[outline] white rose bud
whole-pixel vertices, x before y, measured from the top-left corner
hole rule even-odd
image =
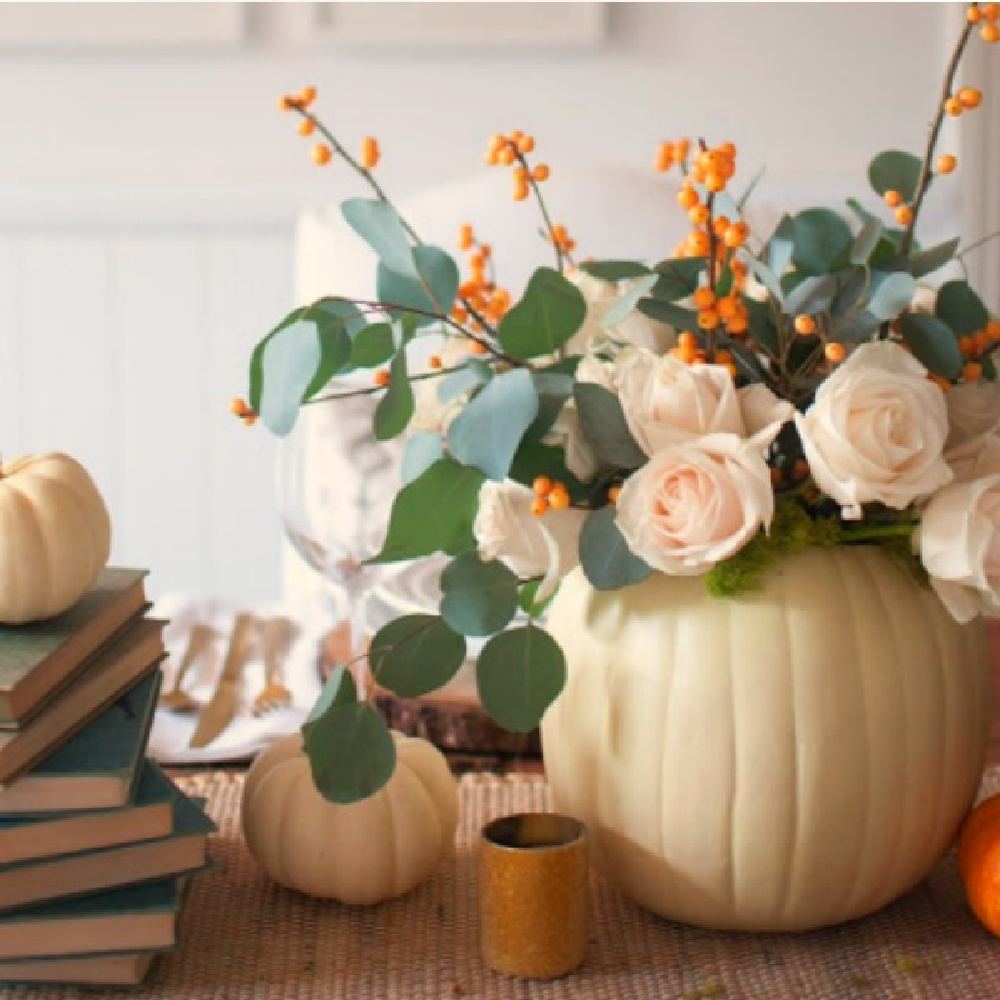
[[[583,354],[596,345],[609,341],[614,341],[646,348],[659,355],[671,347],[676,339],[671,326],[651,319],[635,309],[616,324],[609,327],[603,327],[603,319],[610,308],[627,289],[628,283],[624,282],[619,285],[601,280],[580,271],[570,276],[570,280],[579,288],[587,304],[587,315],[580,328],[565,345],[565,350],[571,354]]]
[[[933,496],[924,510],[917,535],[920,557],[931,578],[932,586],[953,617],[960,622],[967,622],[982,612],[1000,610],[1000,473],[982,479],[949,485]]]
[[[863,502],[880,502],[898,511],[930,495],[953,478],[942,452],[948,432],[948,416],[943,392],[926,377],[926,369],[906,351],[891,342],[883,341],[862,345],[822,383],[808,412],[794,416],[811,472],[819,488],[841,505],[844,519],[861,519]]]
[[[579,536],[588,512],[574,508],[552,509],[541,515],[532,514],[531,507],[534,495],[530,488],[512,481],[486,481],[481,488],[478,500],[478,509],[473,528],[480,556],[484,561],[499,560],[521,578],[543,577],[536,594],[539,601],[552,593],[558,581],[579,564]]]
[[[651,457],[649,462],[625,481],[618,499],[616,521],[631,550],[653,568],[674,576],[699,575],[740,550],[763,528],[769,528],[774,512],[774,496],[768,468],[757,448],[733,434],[715,434],[692,441],[665,446]]]

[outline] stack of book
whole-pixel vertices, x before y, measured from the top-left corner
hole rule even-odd
[[[176,947],[178,918],[187,880],[208,864],[207,840],[214,827],[197,802],[188,798],[144,755],[160,687],[164,622],[148,617],[143,571],[109,567],[75,606],[51,620],[19,626],[0,626],[0,981],[133,985],[143,980],[157,954]]]

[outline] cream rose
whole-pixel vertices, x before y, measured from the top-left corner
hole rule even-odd
[[[954,618],[961,622],[970,621],[977,613],[1000,610],[1000,473],[976,480],[949,485],[933,496],[924,510],[917,535],[920,557],[930,576],[932,586]]]
[[[759,449],[765,449],[793,413],[792,404],[780,400],[765,386],[757,384],[738,391],[728,370],[716,365],[689,365],[674,356],[657,357],[641,349],[630,353],[620,366],[616,382],[627,425],[640,448],[649,456],[665,446],[691,440],[707,434],[728,433],[743,438],[753,436],[753,445]]]
[[[487,561],[498,559],[522,578],[543,577],[537,593],[538,599],[543,599],[552,593],[560,579],[579,564],[579,536],[588,512],[579,509],[550,510],[542,515],[533,514],[530,509],[534,495],[531,489],[513,481],[496,482],[486,481],[479,492],[478,509],[473,528],[481,558]]]
[[[1000,436],[995,433],[971,439],[946,451],[945,457],[954,475],[954,482],[969,482],[1000,472]]]
[[[767,465],[753,445],[733,434],[715,434],[684,443],[667,445],[652,456],[649,462],[625,481],[617,503],[616,522],[631,550],[651,567],[671,575],[699,575],[738,551],[763,528],[768,529],[774,513],[774,496]]]
[[[994,432],[1000,424],[1000,381],[994,382],[982,379],[977,381],[953,386],[945,395],[950,428],[947,444],[950,448]]]
[[[812,476],[821,490],[840,503],[845,519],[861,519],[863,502],[880,502],[894,509],[903,509],[949,482],[953,477],[942,452],[948,432],[948,414],[943,392],[926,377],[926,369],[905,350],[887,341],[860,345],[846,362],[822,383],[808,412],[794,416]]]
[[[658,354],[663,353],[674,344],[676,338],[673,329],[669,325],[650,319],[636,309],[631,311],[622,321],[609,327],[603,325],[604,318],[608,311],[627,288],[627,283],[617,284],[600,280],[580,271],[570,276],[570,280],[579,288],[587,305],[587,315],[580,328],[564,346],[568,353],[583,354],[597,344],[612,341],[644,347]]]

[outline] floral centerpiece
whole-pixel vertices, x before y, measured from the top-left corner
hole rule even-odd
[[[941,121],[979,107],[981,91],[955,82],[961,56],[971,38],[997,41],[997,4],[973,5],[945,75],[944,92],[922,155],[890,149],[873,157],[867,174],[881,207],[848,201],[848,214],[820,206],[784,216],[771,234],[753,233],[743,214],[754,184],[740,186],[735,146],[682,139],[659,146],[655,168],[680,174],[679,207],[690,221],[690,232],[661,262],[580,258],[568,229],[551,218],[543,194],[550,173],[531,137],[515,130],[490,139],[485,161],[512,174],[514,200],[535,199],[549,258],[516,296],[499,284],[499,256],[465,223],[458,232],[468,272],[445,250],[423,242],[375,179],[380,147],[366,137],[356,158],[313,112],[314,89],[282,98],[281,106],[299,117],[299,133],[317,136],[311,154],[318,165],[343,162],[357,173],[369,192],[342,204],[344,219],[378,253],[377,298],[367,302],[331,296],[295,310],[258,344],[251,359],[249,395],[232,406],[248,423],[259,417],[276,435],[289,433],[302,406],[327,405],[357,391],[378,394],[373,436],[381,441],[407,433],[404,484],[395,498],[378,563],[447,555],[439,613],[409,614],[390,622],[373,637],[367,659],[378,685],[412,697],[446,684],[467,658],[467,639],[483,640],[476,667],[481,702],[500,724],[515,730],[533,729],[565,685],[564,651],[543,625],[547,606],[567,576],[580,570],[598,592],[632,587],[654,574],[698,578],[720,602],[754,592],[781,561],[812,547],[878,546],[918,579],[962,622],[1000,606],[1000,390],[993,355],[1000,344],[1000,323],[965,279],[935,280],[935,274],[970,251],[956,239],[928,247],[916,241],[921,208],[956,167],[956,156],[938,150]],[[393,740],[344,665],[335,671],[304,730],[315,779],[326,796],[344,802],[370,795],[387,780],[394,766]],[[370,368],[371,387],[342,389],[337,376]],[[412,342],[429,336],[435,345],[418,371]]]

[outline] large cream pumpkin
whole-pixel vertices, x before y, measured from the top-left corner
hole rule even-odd
[[[370,904],[402,895],[426,880],[453,843],[458,820],[457,785],[442,754],[428,742],[393,732],[397,757],[396,769],[388,783],[376,795],[352,804],[334,804],[323,797],[315,787],[299,733],[283,738],[261,753],[247,775],[242,804],[243,831],[248,848],[261,867],[279,884],[311,895],[356,904]]]
[[[90,475],[77,461],[61,453],[44,453],[20,458],[0,465],[0,622],[14,624],[49,618],[68,608],[87,590],[107,564],[111,543],[111,524],[107,508]]]
[[[634,588],[596,593],[579,573],[566,580],[550,610],[548,626],[568,656],[568,685],[542,721],[543,753],[557,809],[587,822],[602,866],[629,897],[664,916],[699,925],[746,930],[797,930],[832,924],[871,913],[919,882],[947,851],[981,777],[990,708],[990,672],[981,622],[962,627],[951,619],[935,596],[875,546],[807,551],[783,561],[769,576],[762,592],[735,599],[709,598],[700,579],[654,575]]]

